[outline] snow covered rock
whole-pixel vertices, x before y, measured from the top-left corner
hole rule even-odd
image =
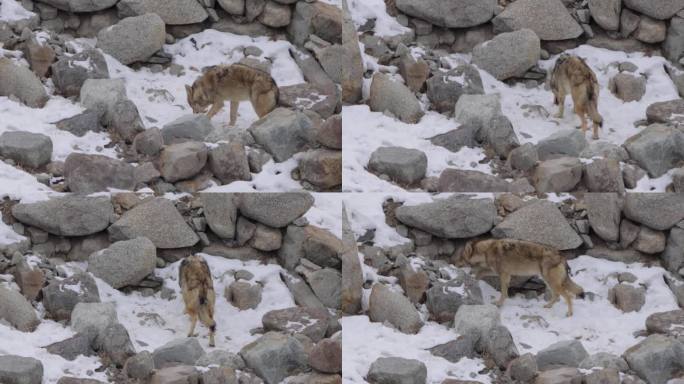
[[[617,31],[619,28],[622,4],[621,0],[589,0],[588,5],[593,20],[604,29],[610,31]]]
[[[173,340],[157,348],[152,352],[155,368],[161,368],[168,365],[174,364],[183,364],[194,365],[205,353],[198,340],[192,337],[187,337]]]
[[[583,169],[582,164],[578,158],[570,157],[560,157],[540,162],[537,166],[533,175],[533,182],[538,193],[557,192],[568,192],[573,190],[581,180]]]
[[[70,320],[72,311],[77,304],[81,302],[100,302],[99,291],[95,281],[90,274],[82,273],[78,273],[62,280],[52,280],[49,285],[43,288],[43,305],[52,318],[56,320]]]
[[[427,368],[425,364],[418,360],[395,357],[380,357],[372,363],[367,376],[369,382],[378,384],[387,383],[416,384],[426,384]]]
[[[593,231],[601,238],[610,242],[616,242],[620,237],[621,203],[616,193],[591,193],[584,196],[584,201],[587,207],[589,223]]]
[[[534,382],[536,384],[547,384],[570,383],[568,384],[583,383],[583,375],[577,368],[567,367],[562,367],[541,372],[538,374]]]
[[[305,181],[311,184],[319,190],[328,190],[336,187],[340,187],[342,182],[342,152],[324,149],[318,149],[314,150],[308,151],[300,158],[298,165],[301,180]]]
[[[629,156],[624,147],[605,141],[591,141],[588,146],[584,148],[580,154],[580,158],[585,158],[602,157],[610,159],[614,159],[620,161],[625,161],[629,159]]]
[[[214,128],[209,118],[204,114],[188,114],[190,115],[185,115],[163,126],[161,133],[165,144],[172,144],[188,140],[197,141],[204,141],[209,134]]]
[[[684,150],[682,150],[684,143],[684,132],[676,128],[670,126],[659,124],[652,124],[637,134],[629,138],[624,144],[632,159],[636,161],[639,166],[647,171],[651,177],[658,177],[662,175],[675,166],[684,159]],[[653,105],[648,107],[650,110]]]
[[[626,73],[619,73],[609,80],[609,90],[618,98],[626,102],[641,100],[646,90],[646,79],[641,76],[636,76]]]
[[[556,131],[547,137],[539,141],[537,145],[537,151],[540,160],[547,160],[567,156],[574,157],[578,157],[583,150],[588,146],[588,142],[581,131],[574,128],[568,128]]]
[[[8,131],[0,135],[0,156],[16,161],[20,165],[29,168],[35,169],[43,166],[50,162],[52,156],[53,144],[50,137],[42,134],[22,131]]]
[[[377,283],[373,285],[369,301],[369,316],[371,321],[376,322],[383,322],[387,321],[403,333],[414,334],[418,332],[422,327],[423,323],[418,312],[410,301],[403,295],[394,291],[382,284]]]
[[[666,124],[672,122],[682,122],[681,116],[684,112],[684,100],[680,99],[671,100],[658,102],[649,105],[646,111],[646,116],[649,123],[661,123]]]
[[[232,194],[214,193],[201,193],[201,200],[203,204],[206,219],[210,229],[218,236],[222,238],[229,239],[235,239],[237,214],[237,204]]]
[[[0,356],[0,382],[11,384],[41,384],[43,381],[43,365],[40,360],[30,357],[25,357],[12,355],[8,355]]]
[[[534,32],[528,29],[523,29],[518,31],[499,34],[491,40],[485,42],[477,45],[473,50],[473,56],[472,63],[492,74],[496,79],[503,80],[513,77],[522,77],[530,68],[536,64],[540,56],[540,43],[539,39]]]
[[[684,219],[684,210],[678,209],[672,209],[672,207],[680,207],[684,206],[684,194],[662,193],[629,193],[625,195],[623,211],[624,215],[635,222],[643,224],[651,229],[660,230],[666,230],[671,228]]]
[[[189,247],[197,243],[199,238],[184,220],[171,201],[163,198],[156,198],[140,204],[123,214],[121,218],[111,225],[108,229],[110,237],[113,241],[134,239],[138,237],[147,237],[157,248],[166,249]]]
[[[0,58],[0,96],[13,96],[17,98],[26,105],[32,108],[43,108],[48,101],[48,97],[44,87],[39,78],[27,67],[15,64],[12,60],[5,58]]]
[[[276,384],[281,382],[284,378],[303,371],[307,369],[308,365],[308,354],[303,344],[295,337],[275,332],[268,332],[257,340],[247,345],[241,349],[240,354],[244,360],[247,367],[251,369],[268,384]]]
[[[471,305],[461,305],[458,309],[454,317],[454,321],[453,325],[456,332],[464,335],[471,334],[479,340],[488,335],[491,330],[501,325],[500,313],[498,308],[491,304],[475,304]]]
[[[655,384],[665,384],[675,373],[684,369],[684,344],[677,339],[658,334],[649,336],[625,351],[624,356],[631,369],[647,382]]]
[[[624,283],[620,283],[611,288],[608,292],[608,300],[617,308],[624,312],[628,312],[639,311],[643,306],[645,302],[645,288],[641,287],[635,287],[629,284]]]
[[[563,215],[555,205],[554,203],[546,200],[541,200],[527,205],[510,214],[491,231],[493,236],[499,238],[511,238],[535,242],[553,247],[559,250],[573,249],[578,247],[583,243],[578,234],[572,229]]]
[[[461,195],[455,195],[432,202],[413,206],[401,206],[396,211],[397,220],[408,226],[417,228],[437,236],[447,238],[468,238],[480,235],[489,231],[492,227],[496,218],[496,209],[493,200],[485,198],[479,199]]]
[[[37,316],[35,310],[29,302],[18,291],[0,286],[0,320],[6,321],[13,327],[22,332],[33,332],[40,323],[40,321]],[[2,377],[0,372],[0,378]]]
[[[176,365],[160,368],[155,370],[152,376],[149,380],[150,384],[184,383],[196,383],[200,382],[200,372],[195,367],[188,365]]]
[[[382,73],[378,72],[373,75],[370,90],[370,110],[377,112],[389,112],[403,122],[410,124],[418,123],[424,114],[424,112],[418,100],[410,90],[405,85],[393,80],[388,76]]]
[[[467,64],[462,64],[451,70],[444,72],[435,72],[431,78],[427,80],[427,97],[431,102],[434,109],[441,113],[451,113],[461,95],[466,94],[484,94],[482,81],[478,71],[474,66]]]
[[[624,193],[625,189],[623,176],[619,161],[615,159],[595,159],[594,161],[585,165],[583,180],[588,190],[595,193],[604,192],[611,192]]]
[[[206,163],[208,155],[208,151],[204,143],[192,141],[166,146],[162,151],[160,158],[160,172],[163,178],[169,182],[174,182],[191,178],[199,173]]]
[[[59,121],[55,124],[57,128],[71,133],[79,137],[84,137],[89,131],[98,132],[103,130],[101,119],[103,114],[101,111],[88,109],[81,113]]]
[[[591,355],[584,359],[580,364],[579,368],[584,369],[591,369],[595,367],[608,368],[616,369],[621,372],[626,372],[629,368],[626,362],[622,357],[612,354],[603,352],[599,352]]]
[[[277,162],[282,162],[287,160],[297,153],[302,151],[307,148],[308,144],[314,141],[315,130],[313,122],[305,113],[284,108],[277,108],[259,120],[253,123],[248,130],[252,135],[257,143],[264,147],[264,149],[272,155]]]
[[[122,0],[116,5],[120,12],[122,12],[128,16],[136,16],[151,13],[157,14],[167,25],[179,25],[199,23],[205,20],[209,15],[198,1],[192,0]]]
[[[79,153],[71,153],[67,158],[64,164],[64,175],[66,184],[70,191],[77,194],[87,195],[96,192],[106,191],[110,188],[126,190],[131,190],[135,189],[134,167],[126,162],[116,159],[101,155],[94,155]]]
[[[292,307],[283,309],[268,311],[262,318],[262,322],[265,330],[270,331],[283,332],[291,335],[302,334],[310,338],[314,343],[318,342],[324,338],[328,329],[329,316],[326,309],[318,308]]]
[[[236,141],[229,143],[221,143],[217,146],[210,149],[208,155],[208,162],[209,168],[215,176],[224,184],[231,184],[233,181],[242,180],[248,181],[252,179],[249,167],[248,159],[244,144]]]
[[[289,193],[258,193],[260,194],[247,193],[239,195],[239,209],[241,214],[251,219],[271,227],[281,228],[286,226],[304,214],[313,206],[314,200],[313,196],[308,193],[291,192]]]
[[[331,85],[325,86],[318,85],[310,82],[279,87],[279,92],[278,105],[282,107],[303,111],[308,110],[315,112],[323,118],[327,118],[335,113],[338,107],[339,93],[336,88],[329,79]]]
[[[661,20],[669,19],[682,9],[684,9],[684,1],[680,0],[624,0],[625,6],[651,17]]]
[[[461,305],[484,304],[481,291],[477,281],[471,276],[461,270],[457,270],[457,277],[448,281],[444,282],[439,281],[434,283],[430,289],[426,291],[426,306],[432,318],[436,321],[442,323],[450,322]]]
[[[156,265],[156,249],[154,245],[150,240],[143,237],[140,237],[132,240],[120,241],[115,243],[106,249],[100,251],[91,255],[88,262],[88,271],[100,278],[116,289],[130,285],[134,285],[138,283],[151,273],[153,273]]]
[[[560,40],[573,39],[579,37],[583,32],[582,28],[573,18],[560,0],[545,0],[541,1],[533,0],[524,0],[513,3],[506,7],[504,11],[497,15],[492,21],[496,33],[513,31],[527,28],[532,30],[542,40]]]
[[[127,65],[135,62],[144,61],[151,57],[155,53],[160,50],[165,42],[166,32],[164,22],[160,16],[154,13],[149,13],[144,15],[125,18],[113,26],[104,29],[99,32],[97,36],[97,47],[101,49],[106,53],[111,55],[123,64]]]
[[[52,78],[56,88],[64,97],[79,96],[82,85],[87,79],[104,79],[109,78],[109,71],[104,57],[100,51],[95,49],[88,49],[71,56],[64,56],[51,66],[52,72]]]
[[[204,366],[217,365],[221,367],[230,368],[237,370],[241,370],[245,368],[245,364],[242,358],[238,355],[224,350],[219,349],[215,349],[202,356],[195,364],[199,366]]]
[[[111,202],[108,198],[98,197],[65,196],[53,198],[49,200],[32,203],[21,203],[12,207],[12,215],[21,222],[44,230],[52,234],[60,236],[84,236],[99,232],[107,228],[114,214]]]
[[[561,367],[578,367],[583,360],[589,356],[589,355],[580,341],[576,340],[569,340],[557,342],[542,350],[537,353],[537,364],[539,369],[544,371]]]
[[[237,308],[241,310],[253,309],[257,308],[262,299],[262,294],[263,288],[261,285],[245,281],[235,281],[226,287],[224,294],[227,300],[233,304]]]
[[[414,185],[424,178],[427,170],[427,155],[422,151],[415,149],[399,147],[382,147],[375,150],[371,155],[368,165],[368,169],[372,172],[378,175],[386,175],[390,179],[402,185]]]
[[[447,168],[440,174],[438,188],[439,192],[505,192],[509,191],[510,187],[508,182],[496,176],[473,170],[464,170],[452,168]]]
[[[678,337],[684,334],[684,309],[678,309],[670,311],[653,313],[647,317],[645,325],[648,332],[662,334],[669,336]]]

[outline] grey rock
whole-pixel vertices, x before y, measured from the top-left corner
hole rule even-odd
[[[470,124],[461,124],[458,128],[430,138],[430,142],[434,145],[443,147],[453,152],[458,152],[462,147],[466,146],[472,148],[477,146],[476,136],[480,127]]]
[[[65,320],[70,320],[72,311],[77,304],[81,302],[100,302],[99,291],[95,281],[89,274],[83,273],[78,273],[62,280],[53,279],[47,286],[42,289],[43,297],[43,304],[47,312],[51,318],[58,321]]]
[[[659,334],[648,336],[648,337],[625,351],[624,357],[632,370],[649,383],[658,384],[665,384],[669,379],[673,377],[674,373],[684,368],[683,358],[684,354],[684,344],[676,339],[667,337]]]
[[[22,166],[33,169],[41,167],[50,162],[52,156],[53,144],[50,137],[42,134],[20,131],[8,131],[0,135],[0,156],[13,160]]]
[[[86,195],[96,192],[107,191],[111,188],[126,190],[131,190],[135,189],[134,167],[131,165],[120,160],[101,155],[94,155],[79,153],[71,153],[67,158],[64,164],[64,175],[66,184],[70,191],[77,194]]]
[[[136,379],[144,380],[149,378],[153,374],[154,370],[154,361],[152,356],[149,351],[143,351],[133,356],[126,361],[124,367],[124,371],[129,378]]]
[[[418,312],[408,299],[401,294],[393,291],[382,284],[377,283],[373,285],[369,301],[369,316],[372,322],[388,322],[397,328],[401,332],[409,334],[415,334],[422,328],[423,323]]]
[[[70,325],[75,332],[80,332],[98,335],[103,334],[106,328],[113,324],[119,323],[118,321],[114,303],[94,303],[78,302],[71,313]]]
[[[674,273],[678,272],[680,269],[684,267],[684,229],[677,227],[675,227],[670,230],[665,250],[661,255],[663,266],[668,270]]]
[[[534,383],[537,384],[579,384],[583,383],[583,375],[577,368],[569,367],[562,367],[541,372],[536,376]]]
[[[631,285],[623,283],[620,283],[611,288],[608,293],[608,299],[614,306],[624,312],[635,312],[640,310],[643,306],[645,302],[645,289],[642,287],[635,287]]]
[[[516,358],[512,360],[507,370],[507,374],[509,374],[513,379],[524,382],[531,382],[536,375],[538,369],[535,356],[531,353],[527,353]]]
[[[292,294],[296,304],[306,308],[326,308],[315,295],[307,283],[302,279],[293,277],[286,272],[281,272],[281,277]]]
[[[257,143],[264,147],[264,149],[272,155],[277,162],[282,162],[287,160],[292,157],[295,153],[300,152],[307,148],[308,144],[313,142],[315,133],[314,125],[310,118],[304,113],[283,108],[277,108],[259,120],[252,124],[248,130],[252,135]]]
[[[12,96],[16,97],[24,104],[32,108],[43,108],[48,101],[48,97],[44,87],[39,78],[27,67],[16,64],[8,58],[0,58],[0,96]]]
[[[81,88],[86,79],[104,79],[109,78],[109,71],[104,57],[100,51],[93,49],[88,49],[71,56],[64,56],[54,63],[51,67],[53,81],[57,90],[65,97],[79,96]]]
[[[424,114],[424,113],[418,100],[406,86],[398,82],[392,80],[387,75],[380,73],[376,73],[372,79],[370,91],[370,108],[372,111],[383,112],[387,111],[403,122],[410,124],[418,123]]]
[[[547,137],[539,141],[537,145],[537,149],[540,160],[547,160],[566,156],[573,157],[578,157],[583,150],[589,145],[583,133],[579,130],[572,128],[568,128],[559,130]]]
[[[229,14],[240,15],[244,15],[245,0],[217,0],[218,5]]]
[[[503,80],[513,77],[521,77],[532,67],[536,64],[540,56],[540,41],[536,34],[531,30],[526,28],[518,31],[502,33],[490,40],[477,45],[473,50],[473,57],[472,62],[480,68],[484,69],[498,79]],[[506,9],[509,9],[515,6],[513,4]]]
[[[633,245],[634,248],[639,251],[648,254],[654,254],[662,252],[665,248],[666,244],[666,237],[664,233],[660,231],[655,231],[647,227],[642,226],[635,242]]]
[[[165,42],[166,32],[164,22],[160,16],[154,13],[149,13],[140,16],[130,17],[123,19],[115,25],[109,28],[101,30],[97,36],[97,47],[111,55],[125,65],[146,60],[150,58],[153,54],[160,50]]]
[[[431,78],[427,80],[427,95],[434,109],[441,113],[451,113],[454,109],[455,105],[462,94],[484,94],[484,90],[481,78],[476,68],[468,64],[464,64],[445,72],[436,72]]]
[[[414,149],[399,147],[382,147],[375,150],[371,155],[368,165],[370,171],[379,175],[386,175],[392,180],[403,185],[414,185],[424,178],[427,170],[427,156],[424,152]]]
[[[503,326],[498,326],[493,328],[485,335],[483,335],[483,340],[482,342],[484,351],[494,360],[495,364],[501,368],[506,368],[511,361],[519,356],[519,353],[512,336],[509,330]]]
[[[442,357],[450,362],[457,363],[463,358],[473,358],[476,354],[475,349],[478,338],[477,336],[467,334],[465,335],[459,335],[456,339],[443,344],[437,345],[429,349],[430,353],[435,356]]]
[[[33,332],[40,323],[35,311],[30,302],[16,290],[0,287],[0,319],[7,322],[16,329],[23,332]],[[0,379],[2,376],[0,367]]]
[[[474,278],[462,271],[458,269],[457,277],[445,282],[435,282],[427,292],[426,297],[426,306],[433,319],[441,323],[450,322],[461,305],[483,304],[482,294],[478,282]]]
[[[189,115],[185,115],[167,124],[162,128],[161,132],[164,143],[171,144],[187,140],[196,141],[204,141],[209,134],[214,128],[209,118],[204,114],[191,114]]]
[[[108,361],[118,366],[122,367],[129,358],[136,354],[131,341],[127,329],[121,324],[117,322],[109,325],[97,335],[93,345],[100,355],[104,355],[106,361]]]
[[[41,2],[46,3],[60,10],[70,12],[90,12],[99,11],[104,9],[109,8],[116,4],[117,0],[106,0],[95,2],[88,0],[41,0]]]
[[[168,249],[188,247],[196,244],[199,238],[186,223],[171,201],[161,198],[155,198],[140,204],[123,214],[121,218],[111,225],[108,229],[110,237],[113,241],[134,239],[138,237],[147,237],[157,248]]]
[[[528,171],[535,167],[539,159],[537,150],[536,146],[530,143],[526,143],[511,150],[508,157],[508,162],[512,168],[524,171]]]
[[[370,383],[379,384],[391,383],[396,384],[422,384],[426,383],[427,373],[427,368],[425,364],[418,360],[395,357],[380,357],[372,363],[367,376]]]
[[[584,369],[591,369],[595,367],[610,368],[615,369],[621,372],[626,372],[629,368],[626,361],[622,357],[612,354],[603,352],[599,352],[591,355],[584,359],[580,364],[579,368]]]
[[[589,355],[581,343],[576,340],[569,340],[557,342],[542,350],[537,353],[537,364],[539,369],[543,371],[563,367],[578,367],[583,360],[589,356]]]
[[[313,34],[331,43],[341,43],[343,18],[341,9],[335,5],[319,2],[310,3],[304,2],[297,2],[290,24],[287,29],[288,36],[295,45],[302,46],[307,40],[310,35]]]
[[[196,365],[203,366],[217,365],[221,367],[230,368],[237,370],[241,370],[245,368],[245,364],[242,358],[238,355],[224,350],[216,349],[209,352],[200,358],[196,363]]]
[[[116,104],[127,99],[124,79],[111,79],[87,78],[83,83],[80,90],[80,101],[83,106],[87,108],[104,112],[104,120],[107,124],[118,117],[115,114],[115,108]]]
[[[667,25],[663,20],[656,20],[645,15],[642,15],[640,19],[639,25],[634,35],[637,40],[647,43],[659,43],[665,40],[666,37]]]
[[[119,288],[140,283],[145,277],[154,272],[156,264],[156,247],[148,238],[140,237],[132,240],[122,241],[114,243],[108,248],[91,255],[88,262],[88,271],[102,279],[114,288]]]
[[[262,316],[262,321],[265,331],[283,332],[292,335],[301,334],[306,336],[316,343],[324,338],[328,329],[329,317],[327,310],[320,308],[312,308],[293,307],[282,309],[269,311]]]
[[[155,349],[152,353],[152,357],[154,361],[155,368],[159,369],[175,363],[194,365],[201,357],[205,355],[205,352],[196,338],[187,337],[187,338],[175,339]]]
[[[509,191],[510,187],[508,182],[496,176],[473,170],[465,170],[450,168],[446,168],[440,175],[437,189],[441,192],[505,192]]]
[[[468,125],[479,131],[483,127],[491,121],[494,117],[502,114],[499,94],[487,94],[483,95],[471,94],[463,94],[459,99],[454,109],[454,119],[463,125]]]
[[[298,168],[301,180],[309,183],[314,186],[317,190],[323,190],[340,189],[342,182],[342,152],[325,149],[308,150],[299,160]]]
[[[638,101],[642,98],[646,90],[646,79],[641,76],[636,76],[626,73],[620,73],[611,78],[609,85],[609,89],[614,95],[625,102]]]
[[[678,223],[684,219],[684,211],[676,209],[672,209],[672,207],[681,207],[684,203],[684,194],[654,193],[628,193],[625,197],[623,212],[626,217],[635,222],[643,224],[654,230],[666,230],[673,227]]]
[[[308,366],[308,355],[302,342],[295,337],[274,332],[268,332],[263,336],[242,348],[239,355],[244,359],[246,366],[253,370],[267,384],[274,384],[279,383],[286,377],[304,371]]]
[[[508,215],[503,221],[493,228],[491,232],[494,237],[501,238],[512,238],[522,240],[535,242],[547,245],[559,250],[564,250],[577,248],[582,244],[582,240],[576,232],[570,226],[563,215],[555,205],[554,203],[544,200],[539,201],[529,204]]]
[[[684,191],[684,168],[678,168],[680,169],[675,169],[672,173],[672,183],[674,191],[675,192],[679,193],[683,193]]]
[[[122,9],[126,11],[129,16],[135,16],[153,13],[161,17],[164,23],[171,25],[179,25],[200,23],[208,17],[207,11],[195,0],[123,0],[116,4],[121,13]]]
[[[237,213],[237,205],[234,194],[214,193],[204,193],[200,195],[204,207],[205,217],[209,226],[213,232],[221,238],[230,239],[235,238]]]
[[[625,161],[629,159],[629,156],[624,147],[605,141],[593,141],[580,152],[580,157],[585,158],[604,157],[602,158],[614,159],[620,161]]]
[[[226,299],[236,307],[241,310],[253,309],[257,308],[261,301],[263,288],[260,284],[254,284],[244,281],[236,281],[227,286],[225,292]]]
[[[342,148],[342,118],[341,114],[336,114],[326,119],[325,121],[317,131],[316,138],[319,143],[329,148],[341,150]]]
[[[431,0],[426,2],[422,2],[413,0],[397,0],[396,7],[404,13],[427,21],[434,25],[451,28],[463,28],[476,26],[487,22],[493,17],[496,6],[496,2],[492,0],[481,1],[471,0],[445,1],[441,0]]]
[[[501,13],[496,16],[492,21],[495,33],[505,32],[528,28],[535,32],[539,39],[544,40],[563,40],[576,38],[580,36],[583,32],[580,26],[573,18],[560,0],[545,0],[541,2],[533,0],[523,0],[510,5]]]
[[[588,5],[593,20],[604,29],[610,31],[617,31],[619,27],[622,4],[621,0],[609,0],[605,1],[597,0],[589,0]]]
[[[30,357],[25,357],[7,354],[9,355],[0,356],[0,381],[9,384],[41,384],[43,380],[43,375],[44,371],[43,366],[40,360]]]
[[[71,248],[66,257],[66,261],[87,261],[88,258],[92,253],[108,247],[111,243],[106,232],[98,233],[98,234],[71,239]]]
[[[401,206],[396,211],[397,219],[406,225],[420,229],[436,236],[448,238],[469,238],[488,232],[494,224],[496,216],[496,210],[493,199],[480,199],[459,195],[455,195],[429,203],[413,206]]]
[[[234,181],[243,180],[247,181],[251,180],[251,176],[247,154],[244,144],[236,141],[231,143],[221,143],[216,147],[210,148],[208,156],[208,161],[209,167],[213,174],[220,180],[222,184],[229,184]]]
[[[684,8],[684,1],[678,0],[671,1],[665,0],[645,1],[647,0],[624,0],[625,6],[631,9],[657,19],[663,20],[668,19],[675,15],[679,11]]]
[[[53,343],[45,347],[49,353],[58,355],[69,361],[74,361],[79,355],[88,356],[93,356],[95,353],[91,346],[92,337],[85,333],[78,333],[75,335],[67,339]]]
[[[206,163],[208,155],[208,151],[205,145],[199,142],[190,141],[185,143],[174,144],[166,147],[162,150],[160,158],[160,172],[163,178],[169,182],[173,182],[191,178],[199,173]]]
[[[673,17],[670,21],[666,38],[662,45],[664,56],[673,62],[678,62],[684,52],[684,18],[678,17]]]
[[[581,180],[582,176],[582,165],[578,158],[570,157],[561,157],[540,162],[535,169],[533,176],[533,182],[537,191],[541,193],[552,192],[568,192],[573,190]]]
[[[323,268],[325,269],[318,270],[310,274],[307,280],[314,293],[325,306],[332,308],[339,309],[341,297],[341,274],[336,270],[329,268]]]
[[[619,161],[615,159],[595,159],[594,161],[585,165],[583,180],[589,192],[614,192],[623,194],[625,190],[624,181]]]
[[[280,4],[270,1],[265,4],[262,12],[257,19],[263,24],[273,28],[277,28],[284,27],[290,24],[292,15],[291,6]]]
[[[511,122],[506,116],[500,115],[493,118],[480,131],[480,135],[484,137],[485,142],[500,158],[506,158],[512,150],[520,146],[520,144]]]
[[[616,369],[610,368],[604,368],[604,369],[592,371],[592,372],[585,376],[584,380],[586,384],[617,384],[621,383],[620,374]]]
[[[271,227],[277,228],[281,228],[286,226],[307,212],[314,202],[313,196],[307,193],[289,192],[291,193],[268,193],[252,194],[248,193],[239,195],[239,209],[241,214],[251,219]]]
[[[609,242],[617,242],[620,236],[621,203],[616,193],[592,193],[586,194],[584,200],[587,207],[588,218],[592,229],[599,237]]]
[[[664,312],[657,312],[652,314],[647,317],[645,325],[646,325],[646,330],[650,333],[654,333],[663,334],[674,337],[678,337],[684,334],[684,310],[680,309]]]
[[[250,241],[250,246],[261,251],[273,251],[279,249],[282,243],[282,234],[280,229],[268,227],[257,222],[254,233]]]
[[[89,132],[100,132],[104,129],[101,123],[102,112],[95,110],[87,110],[82,113],[73,116],[59,121],[55,123],[56,127],[61,130],[69,132],[79,137],[82,137]]]
[[[161,131],[157,127],[152,127],[136,135],[133,141],[133,147],[137,153],[147,156],[156,156],[162,150],[164,143]]]
[[[108,198],[98,197],[65,196],[53,198],[49,200],[32,203],[20,203],[12,207],[12,215],[21,222],[41,229],[58,236],[84,236],[99,232],[107,228],[114,214],[111,202]]]
[[[187,365],[178,365],[174,366],[171,366],[155,370],[153,375],[149,380],[150,384],[175,384],[196,383],[200,382],[201,376],[195,367]]]
[[[663,101],[654,103],[648,106],[646,112],[647,121],[652,124],[657,123],[661,123],[665,124],[673,122],[681,122],[682,120],[680,115],[684,109],[684,102],[680,99],[675,99],[673,100]]]
[[[489,304],[476,304],[472,305],[461,305],[455,315],[453,325],[456,332],[463,335],[467,334],[471,334],[479,340],[488,334],[493,329],[501,325],[501,321],[499,311],[496,306]]]

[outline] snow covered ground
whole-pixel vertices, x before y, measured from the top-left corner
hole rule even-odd
[[[488,163],[479,163],[485,156],[482,149],[465,147],[455,153],[429,142],[428,138],[456,129],[459,125],[454,119],[430,110],[430,103],[423,94],[420,101],[426,114],[418,124],[407,124],[378,112],[371,112],[367,105],[344,106],[343,111],[343,191],[391,191],[399,189],[393,183],[382,180],[365,169],[373,151],[382,146],[398,146],[417,149],[426,152],[428,159],[427,176],[438,176],[446,168],[454,168],[475,170],[491,174],[492,170]],[[582,56],[596,73],[601,89],[598,106],[604,120],[604,126],[600,133],[600,140],[619,145],[641,130],[634,125],[637,121],[645,119],[645,110],[651,103],[679,98],[677,89],[665,71],[666,58],[654,56],[646,56],[642,53],[626,53],[583,45],[566,52]],[[543,86],[528,89],[523,83],[510,86],[497,80],[486,71],[479,70],[486,94],[499,94],[503,113],[509,118],[521,143],[536,143],[563,128],[579,127],[579,118],[572,112],[570,96],[566,101],[566,113],[562,119],[553,118],[558,108],[553,104],[553,94]],[[375,17],[374,33],[379,36],[393,36],[409,31],[387,14],[383,0],[360,1],[351,0],[350,7],[355,24],[360,27]],[[640,101],[624,102],[613,95],[608,89],[609,80],[619,72],[616,63],[628,61],[639,67],[634,74],[647,77],[646,92]],[[672,180],[669,173],[654,180],[643,178],[634,191],[663,191]],[[377,58],[363,54],[365,70],[394,74],[393,79],[403,82],[396,66],[385,66],[378,64]],[[451,54],[443,57],[444,61],[454,64],[470,61],[470,54]],[[551,116],[540,116],[522,107],[527,104],[542,106]],[[548,60],[541,60],[537,63],[542,68],[550,70],[558,56],[553,56]],[[364,99],[368,99],[371,79],[364,80]],[[421,48],[411,48],[413,56],[420,57],[423,52]],[[587,132],[587,139],[591,142],[591,135]],[[364,52],[364,44],[360,43],[361,51]]]
[[[633,334],[644,329],[645,319],[652,313],[678,309],[676,299],[663,280],[663,276],[668,273],[662,268],[637,263],[629,264],[598,259],[588,256],[581,256],[569,261],[574,281],[596,297],[592,300],[574,300],[574,317],[565,317],[566,307],[562,301],[550,309],[544,308],[544,298],[528,299],[520,295],[512,296],[500,310],[502,324],[510,330],[520,354],[537,352],[558,341],[578,339],[590,354],[605,352],[620,355],[628,348],[644,339]],[[343,378],[345,383],[367,383],[364,379],[371,365],[377,358],[393,356],[420,360],[427,365],[429,384],[440,384],[446,377],[488,383],[495,382],[494,378],[478,373],[485,367],[481,359],[463,359],[456,363],[431,355],[427,349],[453,340],[459,335],[451,328],[428,320],[428,309],[422,304],[419,309],[425,324],[417,335],[408,335],[378,323],[373,323],[364,315],[343,318]],[[357,238],[370,229],[375,229],[374,245],[385,247],[404,243],[408,241],[385,223],[381,202],[389,197],[409,205],[415,205],[431,201],[433,197],[427,194],[411,193],[365,194],[363,199],[344,198],[350,217],[352,228]],[[637,312],[623,313],[608,302],[608,290],[617,283],[617,275],[621,272],[630,272],[638,278],[633,285],[646,287],[646,304]],[[364,281],[390,283],[393,290],[402,291],[396,278],[379,275],[375,269],[364,264]],[[480,281],[484,302],[494,302],[499,296],[499,292],[485,282]],[[368,308],[369,288],[364,293],[364,310]],[[456,268],[451,265],[444,271],[453,277]],[[421,262],[410,257],[412,264]],[[437,200],[448,195],[433,196]]]
[[[236,354],[245,345],[257,339],[261,335],[249,333],[253,329],[262,326],[261,318],[268,311],[295,306],[294,298],[279,276],[285,270],[277,264],[266,264],[256,261],[244,261],[226,259],[222,257],[203,254],[210,267],[217,296],[215,319],[217,323],[216,347]],[[174,339],[185,337],[189,326],[189,318],[183,314],[183,305],[177,279],[180,261],[155,270],[156,275],[164,279],[164,286],[172,290],[177,297],[169,301],[161,298],[160,293],[146,297],[137,292],[126,294],[113,288],[99,278],[95,278],[102,302],[115,302],[119,321],[128,330],[137,353],[143,350],[151,351]],[[59,356],[48,353],[43,347],[70,337],[75,334],[70,327],[48,319],[42,319],[46,312],[40,303],[38,309],[41,323],[35,332],[24,333],[0,322],[0,355],[9,354],[34,357],[42,361],[45,370],[44,383],[49,384],[56,383],[59,378],[65,375],[91,378],[107,382],[106,374],[95,371],[101,364],[97,357],[79,356],[75,361],[68,361]],[[231,305],[224,297],[224,288],[234,281],[232,272],[245,269],[254,275],[254,280],[263,283],[262,301],[257,308],[241,311]],[[329,230],[337,236],[341,236],[341,198],[339,194],[314,194],[315,204],[305,215],[309,223]],[[83,262],[68,262],[61,267],[69,276],[79,270],[87,270],[87,264]],[[198,324],[199,342],[206,351],[210,351],[207,329]]]

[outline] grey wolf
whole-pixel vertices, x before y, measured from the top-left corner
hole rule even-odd
[[[185,312],[191,317],[191,325],[188,333],[188,337],[196,336],[194,331],[198,318],[203,324],[209,328],[210,346],[215,346],[215,340],[214,340],[216,324],[213,318],[215,301],[215,292],[213,286],[213,281],[209,267],[205,260],[200,255],[193,255],[184,259],[181,263],[179,269],[179,281],[185,306]]]
[[[599,113],[597,107],[599,92],[599,86],[595,74],[582,58],[567,54],[562,54],[557,60],[552,70],[550,82],[551,89],[554,95],[554,104],[558,105],[559,109],[556,117],[562,118],[564,113],[564,104],[566,95],[571,93],[575,113],[580,117],[582,133],[586,133],[587,125],[586,117],[589,116],[593,122],[593,139],[599,139],[598,130],[603,124],[603,118]]]
[[[257,114],[260,118],[272,111],[276,107],[279,95],[279,90],[274,80],[267,72],[242,64],[234,64],[209,67],[191,86],[186,84],[187,100],[194,113],[204,113],[211,104],[210,108],[207,114],[210,119],[223,108],[225,101],[230,101],[230,116],[229,125],[233,126],[236,122],[239,102],[249,100]]]
[[[584,291],[581,287],[572,281],[568,273],[568,267],[564,257],[553,248],[532,242],[510,239],[488,239],[467,242],[457,264],[471,266],[475,269],[478,279],[492,272],[499,276],[501,287],[501,295],[496,304],[501,307],[508,296],[508,289],[511,276],[541,276],[551,291],[552,295],[545,307],[550,309],[559,299],[559,295],[565,299],[568,307],[567,316],[572,316],[573,312],[572,301],[573,296],[583,296]]]

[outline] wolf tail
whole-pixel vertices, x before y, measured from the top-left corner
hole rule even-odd
[[[587,87],[588,112],[593,122],[599,126],[603,128],[603,119],[597,109],[599,92],[599,86],[594,78],[589,87]]]

